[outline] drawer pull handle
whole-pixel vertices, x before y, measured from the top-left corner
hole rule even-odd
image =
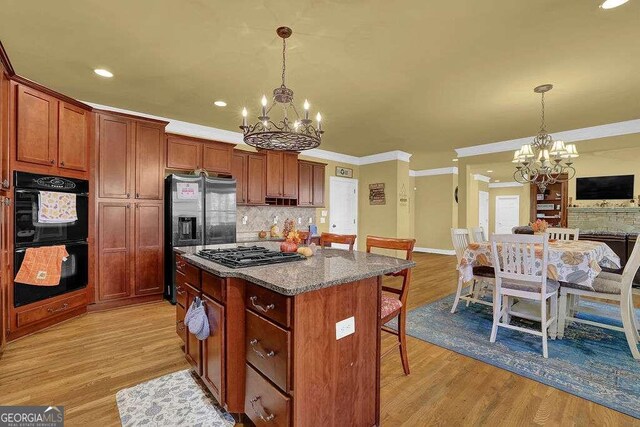
[[[63,305],[56,309],[49,307],[47,310],[48,313],[56,313],[62,311],[64,311],[67,307],[68,309],[68,303],[64,303]]]
[[[273,350],[267,351],[259,344],[259,340],[255,339],[251,339],[253,340],[250,340],[250,345],[252,346],[252,350],[260,357],[264,359],[268,357],[270,358],[275,356],[276,354]]]
[[[182,291],[182,287],[178,285],[177,287],[176,285],[176,290],[177,294],[182,295],[186,292],[183,289]]]
[[[266,306],[263,306],[255,302],[258,300],[257,296],[252,296],[251,295],[250,300],[253,306],[254,307],[260,311],[264,313],[266,313],[270,310],[271,310],[275,309],[275,305],[273,303]]]
[[[275,418],[275,414],[270,414],[261,406],[263,405],[259,405],[259,410],[257,409],[255,404],[259,402],[258,401],[262,398],[260,396],[256,396],[250,400],[251,405],[254,412],[262,420],[265,422],[269,422],[271,421]]]
[[[185,330],[184,321],[180,320],[182,321],[177,321],[177,326],[179,331],[183,331]]]

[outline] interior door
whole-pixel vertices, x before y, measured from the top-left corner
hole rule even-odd
[[[519,196],[496,196],[495,233],[498,234],[511,234],[514,227],[519,225]]]
[[[161,203],[153,202],[147,203],[135,203],[135,295],[141,295],[158,294],[162,293],[164,284],[163,279],[163,235],[162,230],[163,208]]]
[[[330,225],[329,230],[331,233],[344,234],[357,234],[358,193],[357,195],[358,182],[356,179],[352,179],[336,177],[330,177]],[[348,248],[348,245],[341,245],[335,244],[331,246],[342,248]]]
[[[482,227],[486,235],[488,235],[489,225],[489,193],[485,191],[479,191],[479,214],[478,223],[480,227]]]
[[[62,168],[83,171],[88,171],[88,128],[88,119],[90,112],[70,104],[63,102],[59,102],[59,125],[58,166]]]
[[[163,182],[164,162],[163,158],[164,138],[164,130],[158,126],[154,126],[143,123],[136,123],[135,150],[135,172],[136,176],[135,180],[136,184],[135,195],[136,199],[143,199],[158,200],[162,199],[163,189]]]

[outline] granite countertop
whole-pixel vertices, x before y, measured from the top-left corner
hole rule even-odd
[[[263,242],[282,242],[285,240],[284,237],[267,237],[262,239],[256,236],[254,237],[240,237],[236,239],[236,242],[240,244],[244,243]],[[311,236],[311,238],[318,238],[321,236],[317,234]]]
[[[206,260],[195,255],[200,249],[234,248],[237,244],[197,246],[174,248],[175,252],[180,254],[192,264],[215,275],[223,277],[237,277],[272,290],[281,294],[291,296],[310,291],[399,271],[415,266],[415,262],[387,256],[356,251],[351,252],[346,250],[326,248],[318,248],[316,255],[301,261],[271,265],[234,269]],[[256,245],[275,250],[279,250],[279,242],[262,242]]]
[[[636,236],[640,235],[640,232],[636,232],[616,231],[594,230],[584,230],[580,229],[580,236],[585,235],[606,235],[619,237],[630,236]]]

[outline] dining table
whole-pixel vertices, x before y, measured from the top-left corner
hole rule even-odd
[[[576,284],[592,289],[593,281],[604,268],[617,269],[621,268],[620,258],[606,243],[587,240],[576,240],[560,241],[550,240],[548,246],[549,250],[548,259],[547,277],[551,280]],[[492,244],[488,241],[470,243],[464,252],[459,265],[459,271],[465,283],[473,279],[473,267],[482,266],[489,267],[493,266]],[[536,265],[541,268],[542,262],[542,244],[540,250],[536,250]]]

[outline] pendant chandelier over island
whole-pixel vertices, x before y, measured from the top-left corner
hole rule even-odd
[[[544,95],[554,87],[550,83],[535,87],[533,92],[541,94],[541,128],[531,144],[526,144],[514,153],[512,162],[516,164],[516,170],[513,178],[520,183],[535,183],[543,193],[550,184],[568,181],[574,177],[576,173],[573,163],[573,159],[579,156],[575,144],[565,144],[562,140],[554,141],[551,135],[547,133],[545,126],[545,110]]]
[[[315,128],[313,122],[309,117],[310,104],[306,99],[303,104],[304,115],[301,119],[293,102],[293,90],[285,86],[286,58],[286,39],[291,36],[292,30],[287,27],[279,27],[276,31],[279,37],[283,39],[282,62],[282,81],[281,86],[273,90],[273,96],[270,106],[266,95],[263,95],[261,102],[262,106],[258,121],[253,124],[248,123],[248,111],[244,107],[242,111],[243,121],[240,127],[243,131],[245,143],[256,148],[285,151],[301,151],[315,148],[320,145],[323,132],[320,112],[316,113],[316,120],[317,124]],[[272,118],[272,112],[279,115]]]

